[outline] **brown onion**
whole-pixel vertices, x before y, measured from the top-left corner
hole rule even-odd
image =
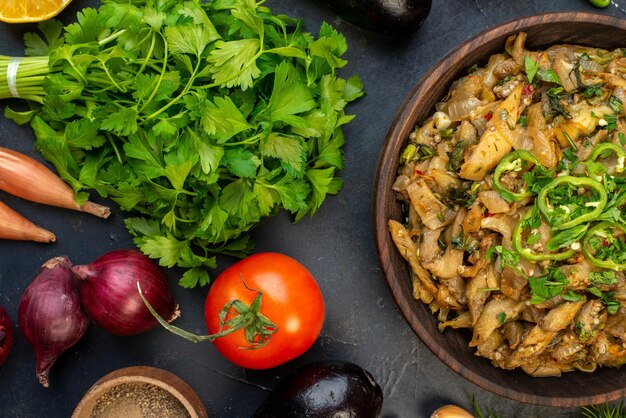
[[[18,320],[20,329],[22,333],[34,349],[36,361],[36,375],[39,381],[43,386],[47,387],[49,383],[48,378],[50,369],[60,355],[77,342],[84,335],[89,323],[88,317],[81,305],[79,291],[79,282],[74,274],[66,257],[57,257],[47,261],[43,266],[39,274],[26,290],[19,303],[18,310]]]
[[[13,325],[11,320],[8,314],[4,308],[0,305],[0,366],[5,362],[11,351],[13,344],[14,334]]]
[[[169,322],[178,317],[179,311],[164,274],[157,264],[137,250],[116,250],[103,255],[90,264],[74,266],[73,270],[80,279],[80,293],[84,307],[94,322],[112,334],[123,336],[137,334],[153,328],[158,322],[145,305],[138,291],[137,284],[139,282],[144,296],[159,315]]]
[[[430,418],[473,418],[473,415],[467,411],[455,405],[447,405],[440,408],[433,412]]]

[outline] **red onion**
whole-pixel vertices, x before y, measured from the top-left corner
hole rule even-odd
[[[4,308],[0,305],[0,366],[5,362],[8,356],[11,351],[13,344],[14,334],[13,325],[11,320],[8,314]]]
[[[73,270],[81,280],[80,292],[83,305],[94,322],[109,332],[116,335],[132,335],[146,331],[157,325],[157,321],[147,308],[140,295],[137,286],[138,281],[144,296],[159,314],[169,322],[179,316],[178,308],[163,272],[157,264],[137,250],[118,250],[103,255],[90,264],[74,266]]]
[[[32,346],[35,352],[36,364],[36,375],[42,386],[48,387],[48,378],[50,369],[60,355],[76,343],[84,335],[89,323],[88,317],[81,305],[79,290],[79,283],[71,269],[69,261],[66,257],[56,257],[48,261],[43,265],[39,274],[26,290],[20,301],[18,309],[18,320],[21,332]]]

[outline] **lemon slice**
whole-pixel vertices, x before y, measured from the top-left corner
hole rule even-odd
[[[72,0],[0,0],[0,21],[11,23],[21,23],[42,21],[53,17],[62,11]]]

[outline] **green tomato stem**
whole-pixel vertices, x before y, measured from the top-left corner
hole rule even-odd
[[[170,324],[157,313],[151,305],[145,298],[141,290],[139,282],[137,282],[137,287],[141,298],[150,312],[164,328],[172,333],[195,343],[207,341],[213,341],[219,338],[226,336],[239,330],[244,330],[246,334],[246,339],[250,345],[247,347],[239,347],[245,349],[256,349],[265,345],[269,342],[271,337],[279,328],[260,312],[262,293],[257,290],[257,296],[250,306],[245,305],[244,303],[238,300],[234,300],[226,304],[219,315],[220,319],[220,329],[218,333],[207,335],[198,335],[187,331],[183,329]],[[238,315],[228,320],[225,319],[232,307],[238,314]]]

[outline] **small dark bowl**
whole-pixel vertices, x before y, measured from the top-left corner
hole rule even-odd
[[[554,44],[570,43],[612,49],[626,46],[626,21],[598,14],[568,12],[527,17],[497,26],[474,37],[446,56],[414,86],[401,106],[388,132],[380,157],[374,191],[373,211],[376,243],[379,259],[384,275],[397,305],[411,327],[429,349],[443,362],[462,376],[482,388],[517,401],[536,404],[567,407],[586,405],[617,400],[626,396],[626,370],[603,368],[592,373],[568,372],[557,378],[533,378],[519,370],[507,371],[496,368],[486,359],[474,355],[468,345],[471,335],[466,331],[446,330],[443,334],[438,331],[436,319],[422,302],[415,301],[412,296],[408,265],[396,250],[387,228],[388,219],[402,220],[402,208],[392,188],[396,175],[402,149],[406,146],[410,132],[435,111],[434,107],[446,94],[452,82],[467,73],[467,69],[476,63],[484,65],[491,54],[503,51],[506,37],[524,30],[528,34],[527,47],[531,49],[543,49]]]

